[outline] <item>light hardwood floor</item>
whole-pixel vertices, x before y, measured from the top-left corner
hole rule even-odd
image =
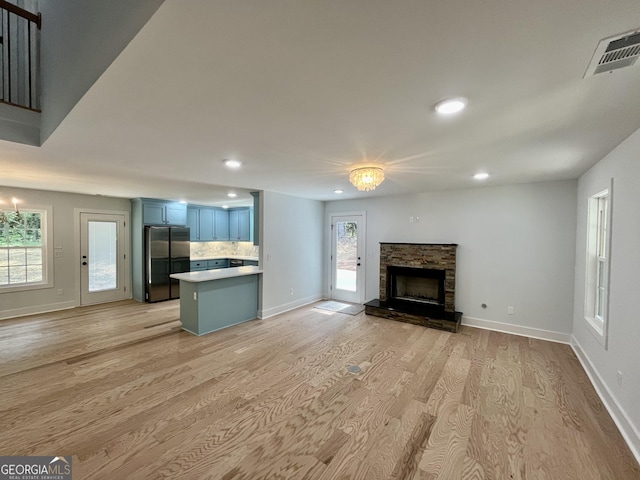
[[[73,455],[74,479],[216,478],[229,479],[345,479],[640,479],[640,470],[569,346],[466,327],[453,334],[364,315],[352,316],[305,307],[265,321],[254,321],[198,338],[180,330],[178,301],[150,305],[127,301],[0,322],[0,455]],[[348,366],[359,366],[360,373],[350,373]]]

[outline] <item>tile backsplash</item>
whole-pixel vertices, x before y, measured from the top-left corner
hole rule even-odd
[[[230,256],[237,255],[242,256],[259,257],[259,246],[255,246],[252,242],[190,242],[190,253],[191,259],[195,259],[225,256]]]

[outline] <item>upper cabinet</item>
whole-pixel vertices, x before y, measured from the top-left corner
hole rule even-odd
[[[253,199],[254,205],[251,213],[252,221],[250,227],[254,245],[257,246],[260,244],[260,192],[251,192]]]
[[[232,241],[251,241],[251,209],[248,207],[244,207],[240,208],[229,209],[229,239]]]
[[[189,206],[187,209],[187,226],[190,230],[190,241],[198,241],[200,237],[199,210],[200,209]]]
[[[183,226],[187,224],[187,205],[176,202],[165,201],[161,200],[141,199],[142,209],[142,219],[144,225],[170,225]]]
[[[200,208],[200,215],[199,219],[200,225],[200,241],[213,241],[215,238],[215,209],[211,208]]]
[[[188,224],[191,234],[191,241],[229,241],[229,212],[225,209],[213,207],[208,207],[188,206]]]
[[[213,240],[220,241],[227,241],[230,239],[229,232],[229,215],[227,210],[220,208],[214,208],[214,236]]]

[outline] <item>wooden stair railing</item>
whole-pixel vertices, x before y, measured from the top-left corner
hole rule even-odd
[[[5,0],[0,0],[0,102],[32,110],[39,111],[39,33],[41,26],[41,15],[33,13]]]

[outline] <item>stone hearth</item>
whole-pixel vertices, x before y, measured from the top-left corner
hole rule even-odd
[[[366,314],[454,332],[458,332],[462,313],[455,311],[456,244],[380,243],[380,298],[364,304]],[[410,287],[405,286],[409,283]]]

